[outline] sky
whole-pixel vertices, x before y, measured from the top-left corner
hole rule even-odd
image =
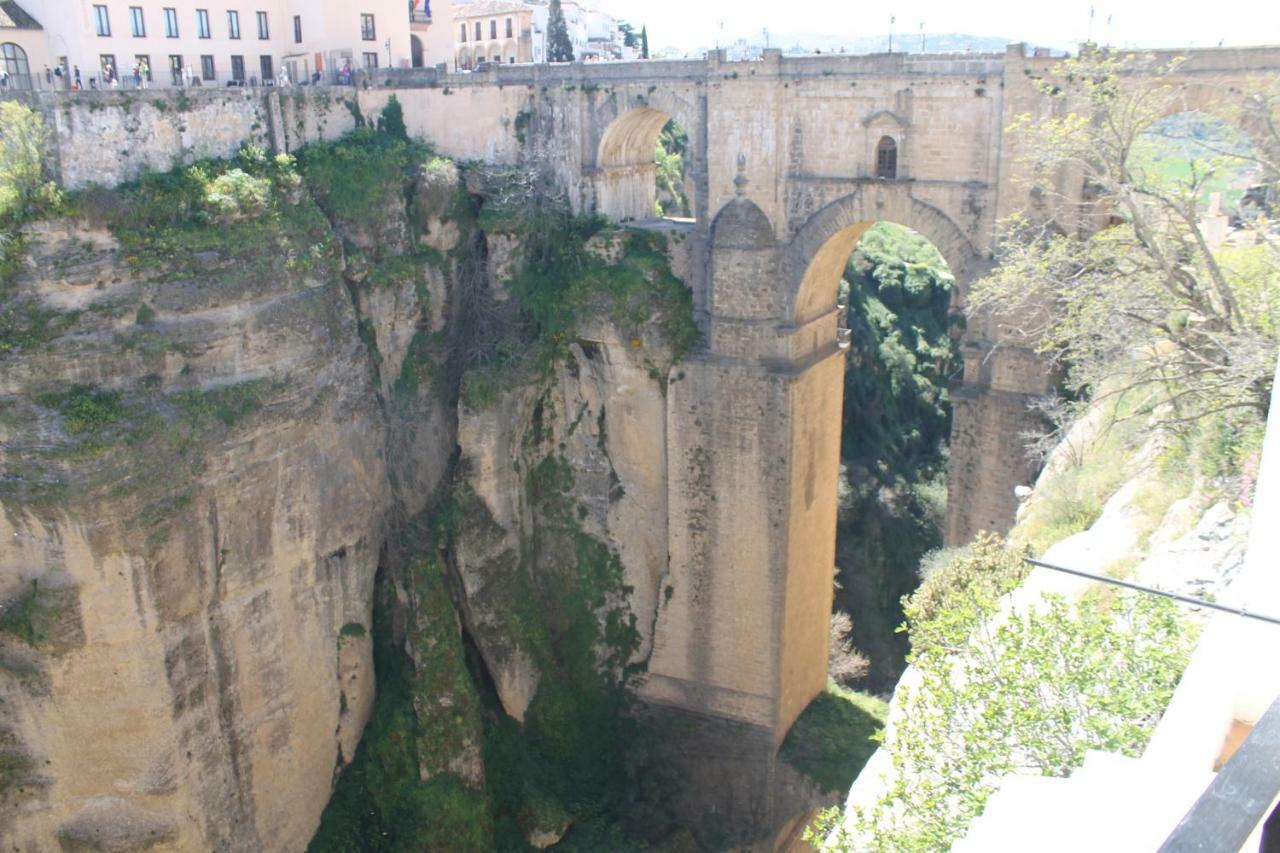
[[[1073,0],[980,0],[964,3],[953,0],[894,0],[882,3],[817,0],[598,0],[600,8],[620,18],[648,27],[652,49],[670,46],[684,50],[743,38],[762,44],[765,27],[773,33],[816,33],[867,36],[888,33],[892,14],[895,34],[919,36],[921,21],[926,32],[997,36],[1038,45],[1071,50],[1090,36],[1090,11],[1093,7],[1092,40],[1123,47],[1178,47],[1280,43],[1280,0]]]

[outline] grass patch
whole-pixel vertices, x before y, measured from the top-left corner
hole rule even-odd
[[[33,767],[33,762],[28,756],[10,751],[0,751],[0,795],[24,783]]]
[[[15,637],[29,645],[35,645],[39,637],[35,623],[37,606],[38,586],[36,581],[32,580],[29,587],[17,598],[0,606],[0,632]]]
[[[1099,518],[1107,501],[1132,475],[1129,464],[1134,448],[1145,436],[1145,419],[1123,400],[1107,403],[1097,435],[1086,438],[1086,442],[1062,468],[1038,483],[1036,494],[1010,536],[1012,543],[1029,547],[1036,556],[1063,539],[1087,529]]]
[[[879,746],[879,739],[887,719],[889,705],[882,699],[842,688],[833,682],[829,682],[827,688],[813,700],[793,725],[782,745],[781,754],[793,766],[817,782],[824,791],[847,791],[867,761]]]
[[[79,311],[62,311],[46,308],[36,297],[24,296],[10,299],[0,306],[0,354],[34,350],[39,348],[63,334],[74,325],[80,315]]]
[[[175,395],[175,399],[187,420],[196,428],[206,427],[216,422],[228,427],[234,427],[262,407],[262,398],[272,385],[268,380],[252,380],[245,382],[211,389],[180,392]]]
[[[79,436],[89,433],[99,433],[109,427],[126,419],[129,413],[123,403],[121,393],[117,391],[96,389],[85,386],[76,386],[68,393],[52,398],[46,397],[41,400],[46,404],[53,402],[62,414],[64,425],[68,433]]]

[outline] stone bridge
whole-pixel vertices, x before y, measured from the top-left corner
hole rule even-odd
[[[656,139],[669,118],[686,131],[695,223],[688,224],[693,287],[707,346],[679,368],[683,378],[669,385],[667,449],[671,599],[660,615],[644,693],[651,701],[762,728],[775,746],[825,681],[828,621],[831,610],[844,361],[837,343],[837,287],[851,251],[864,231],[879,220],[908,226],[934,242],[956,278],[955,307],[960,308],[970,283],[990,268],[997,219],[1032,204],[1018,179],[1018,142],[1004,131],[1021,113],[1042,114],[1054,107],[1037,84],[1058,60],[1030,57],[1016,44],[1001,54],[786,57],[769,50],[762,61],[730,63],[714,52],[703,61],[508,68],[397,91],[411,123],[451,154],[513,161],[538,157],[558,171],[577,209],[628,221],[654,218]],[[964,333],[964,374],[956,378],[946,539],[961,544],[981,529],[1008,530],[1016,509],[1014,487],[1034,477],[1019,433],[1032,426],[1027,401],[1051,390],[1049,373],[1033,352],[978,320]],[[1172,79],[1186,96],[1178,108],[1228,112],[1280,70],[1280,48],[1190,51]],[[1062,189],[1070,198],[1080,195],[1067,176]]]
[[[970,284],[990,267],[998,219],[1035,203],[1018,182],[1018,146],[1004,130],[1020,114],[1044,115],[1055,107],[1037,85],[1058,60],[1030,56],[1017,44],[999,54],[786,57],[768,50],[762,61],[731,63],[715,52],[698,61],[556,66],[513,66],[465,76],[393,71],[357,96],[360,110],[373,114],[394,93],[403,105],[408,126],[450,156],[508,163],[541,163],[555,171],[577,209],[623,220],[653,219],[655,192],[654,142],[669,118],[686,130],[694,222],[687,223],[690,282],[707,342],[670,381],[667,430],[670,600],[661,609],[643,695],[658,705],[729,723],[771,755],[808,702],[824,687],[834,554],[844,361],[837,343],[837,286],[855,242],[876,221],[892,221],[920,232],[940,250],[956,279],[955,308],[961,307]],[[978,318],[964,332],[964,373],[955,381],[946,539],[960,544],[982,529],[1007,530],[1016,510],[1013,488],[1033,478],[1019,434],[1029,423],[1027,402],[1051,389],[1049,374],[1033,352]],[[1185,94],[1185,109],[1229,110],[1280,69],[1280,47],[1190,51],[1173,79]],[[327,116],[272,96],[263,132],[278,150],[343,131],[346,109]],[[71,185],[117,168],[115,160],[96,162],[97,140],[75,146],[76,125],[106,118],[55,114],[64,182]],[[262,118],[255,107],[206,125],[210,132],[250,137]],[[239,139],[200,149],[188,139],[196,122],[185,119],[173,144],[207,155]],[[138,136],[140,157],[168,131],[157,117]],[[1059,189],[1077,199],[1082,187],[1068,175]],[[169,147],[153,157],[162,166],[173,158]]]

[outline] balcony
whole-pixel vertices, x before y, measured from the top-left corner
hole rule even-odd
[[[414,0],[410,7],[410,25],[411,31],[421,31],[429,28],[432,21],[432,15],[430,5],[430,0]]]

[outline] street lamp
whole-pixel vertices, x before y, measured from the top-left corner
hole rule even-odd
[[[389,69],[392,66],[391,41],[389,37],[385,42],[385,46],[388,54],[388,61],[387,65]]]

